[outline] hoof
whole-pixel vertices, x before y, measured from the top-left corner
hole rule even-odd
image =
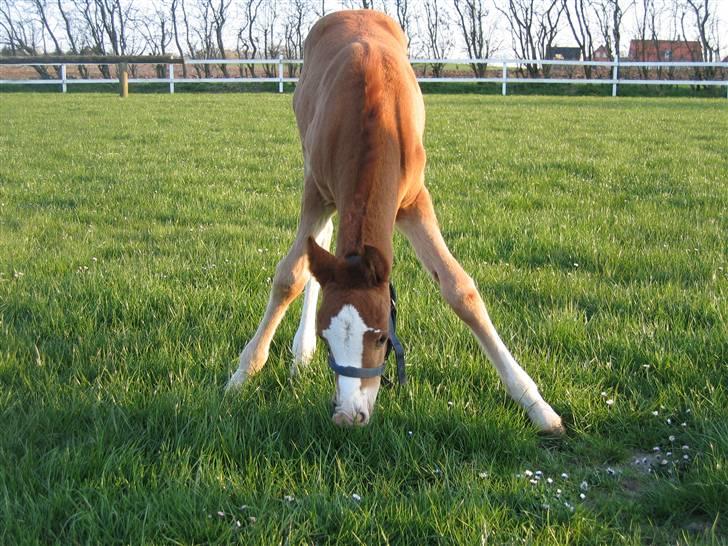
[[[235,391],[239,390],[245,382],[247,378],[247,371],[239,368],[231,377],[227,383],[225,389],[225,394]]]
[[[558,437],[564,435],[566,430],[560,417],[549,405],[544,402],[543,404],[534,406],[529,409],[528,414],[531,420],[541,435]]]

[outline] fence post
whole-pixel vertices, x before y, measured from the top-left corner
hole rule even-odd
[[[278,61],[278,68],[279,88],[279,93],[283,93],[283,56],[279,54]]]
[[[502,65],[502,95],[506,97],[507,91],[507,65],[505,61],[504,61]]]
[[[124,98],[128,97],[128,63],[123,62],[119,64],[119,71],[120,93],[120,97]]]
[[[612,96],[617,97],[618,87],[617,81],[619,76],[619,54],[618,51],[614,61],[613,68],[613,75]]]
[[[66,69],[66,65],[62,63],[61,68],[62,92],[62,93],[66,93],[67,91],[67,82]]]
[[[169,92],[170,94],[174,94],[175,89],[174,82],[174,65],[172,64],[168,64],[168,70],[169,88]]]

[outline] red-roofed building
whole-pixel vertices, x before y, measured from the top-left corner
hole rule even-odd
[[[609,51],[605,45],[600,45],[594,52],[592,58],[595,61],[600,61],[602,62],[611,60],[611,56]]]
[[[702,60],[702,49],[700,43],[696,41],[650,40],[631,40],[628,57],[631,61],[639,61],[660,62],[679,61],[694,62]]]

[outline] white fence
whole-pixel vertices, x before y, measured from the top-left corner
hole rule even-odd
[[[507,94],[509,84],[596,84],[612,86],[612,96],[617,96],[619,85],[684,85],[725,86],[728,99],[728,62],[658,62],[606,61],[527,60],[479,59],[411,59],[411,65],[468,65],[475,64],[486,65],[492,71],[493,67],[499,67],[500,77],[417,77],[419,82],[458,83],[486,82],[501,84],[502,96]],[[303,60],[293,60],[280,57],[276,59],[185,59],[184,65],[261,65],[276,66],[277,76],[247,77],[206,77],[194,78],[176,77],[173,64],[167,64],[167,77],[130,78],[128,83],[137,84],[159,83],[167,85],[171,94],[175,92],[175,84],[220,83],[278,83],[278,92],[283,93],[285,83],[296,83],[298,78],[284,76],[284,65],[303,65]],[[66,63],[25,63],[19,62],[12,65],[3,65],[2,69],[11,66],[60,66],[60,77],[56,79],[0,79],[0,85],[59,85],[61,91],[65,93],[69,84],[82,84],[117,83],[118,79],[100,78],[67,78],[67,65],[72,64],[85,64],[80,62]],[[677,79],[621,78],[620,69],[628,68],[693,69],[697,75],[698,69],[713,68],[721,69],[723,79]],[[544,67],[553,66],[607,68],[611,77],[602,78],[556,77],[523,77],[513,72],[521,72],[528,65],[536,66],[542,74]],[[96,65],[108,63],[84,63]]]

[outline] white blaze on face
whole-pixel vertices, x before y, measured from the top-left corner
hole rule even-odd
[[[365,324],[360,314],[354,306],[348,304],[343,306],[337,315],[332,318],[328,327],[322,333],[337,364],[343,366],[359,368],[363,367],[363,342],[365,333],[378,330],[371,328]],[[369,418],[377,395],[378,387],[362,388],[362,382],[360,378],[345,377],[339,374],[335,414],[344,414],[353,421],[361,411]]]

